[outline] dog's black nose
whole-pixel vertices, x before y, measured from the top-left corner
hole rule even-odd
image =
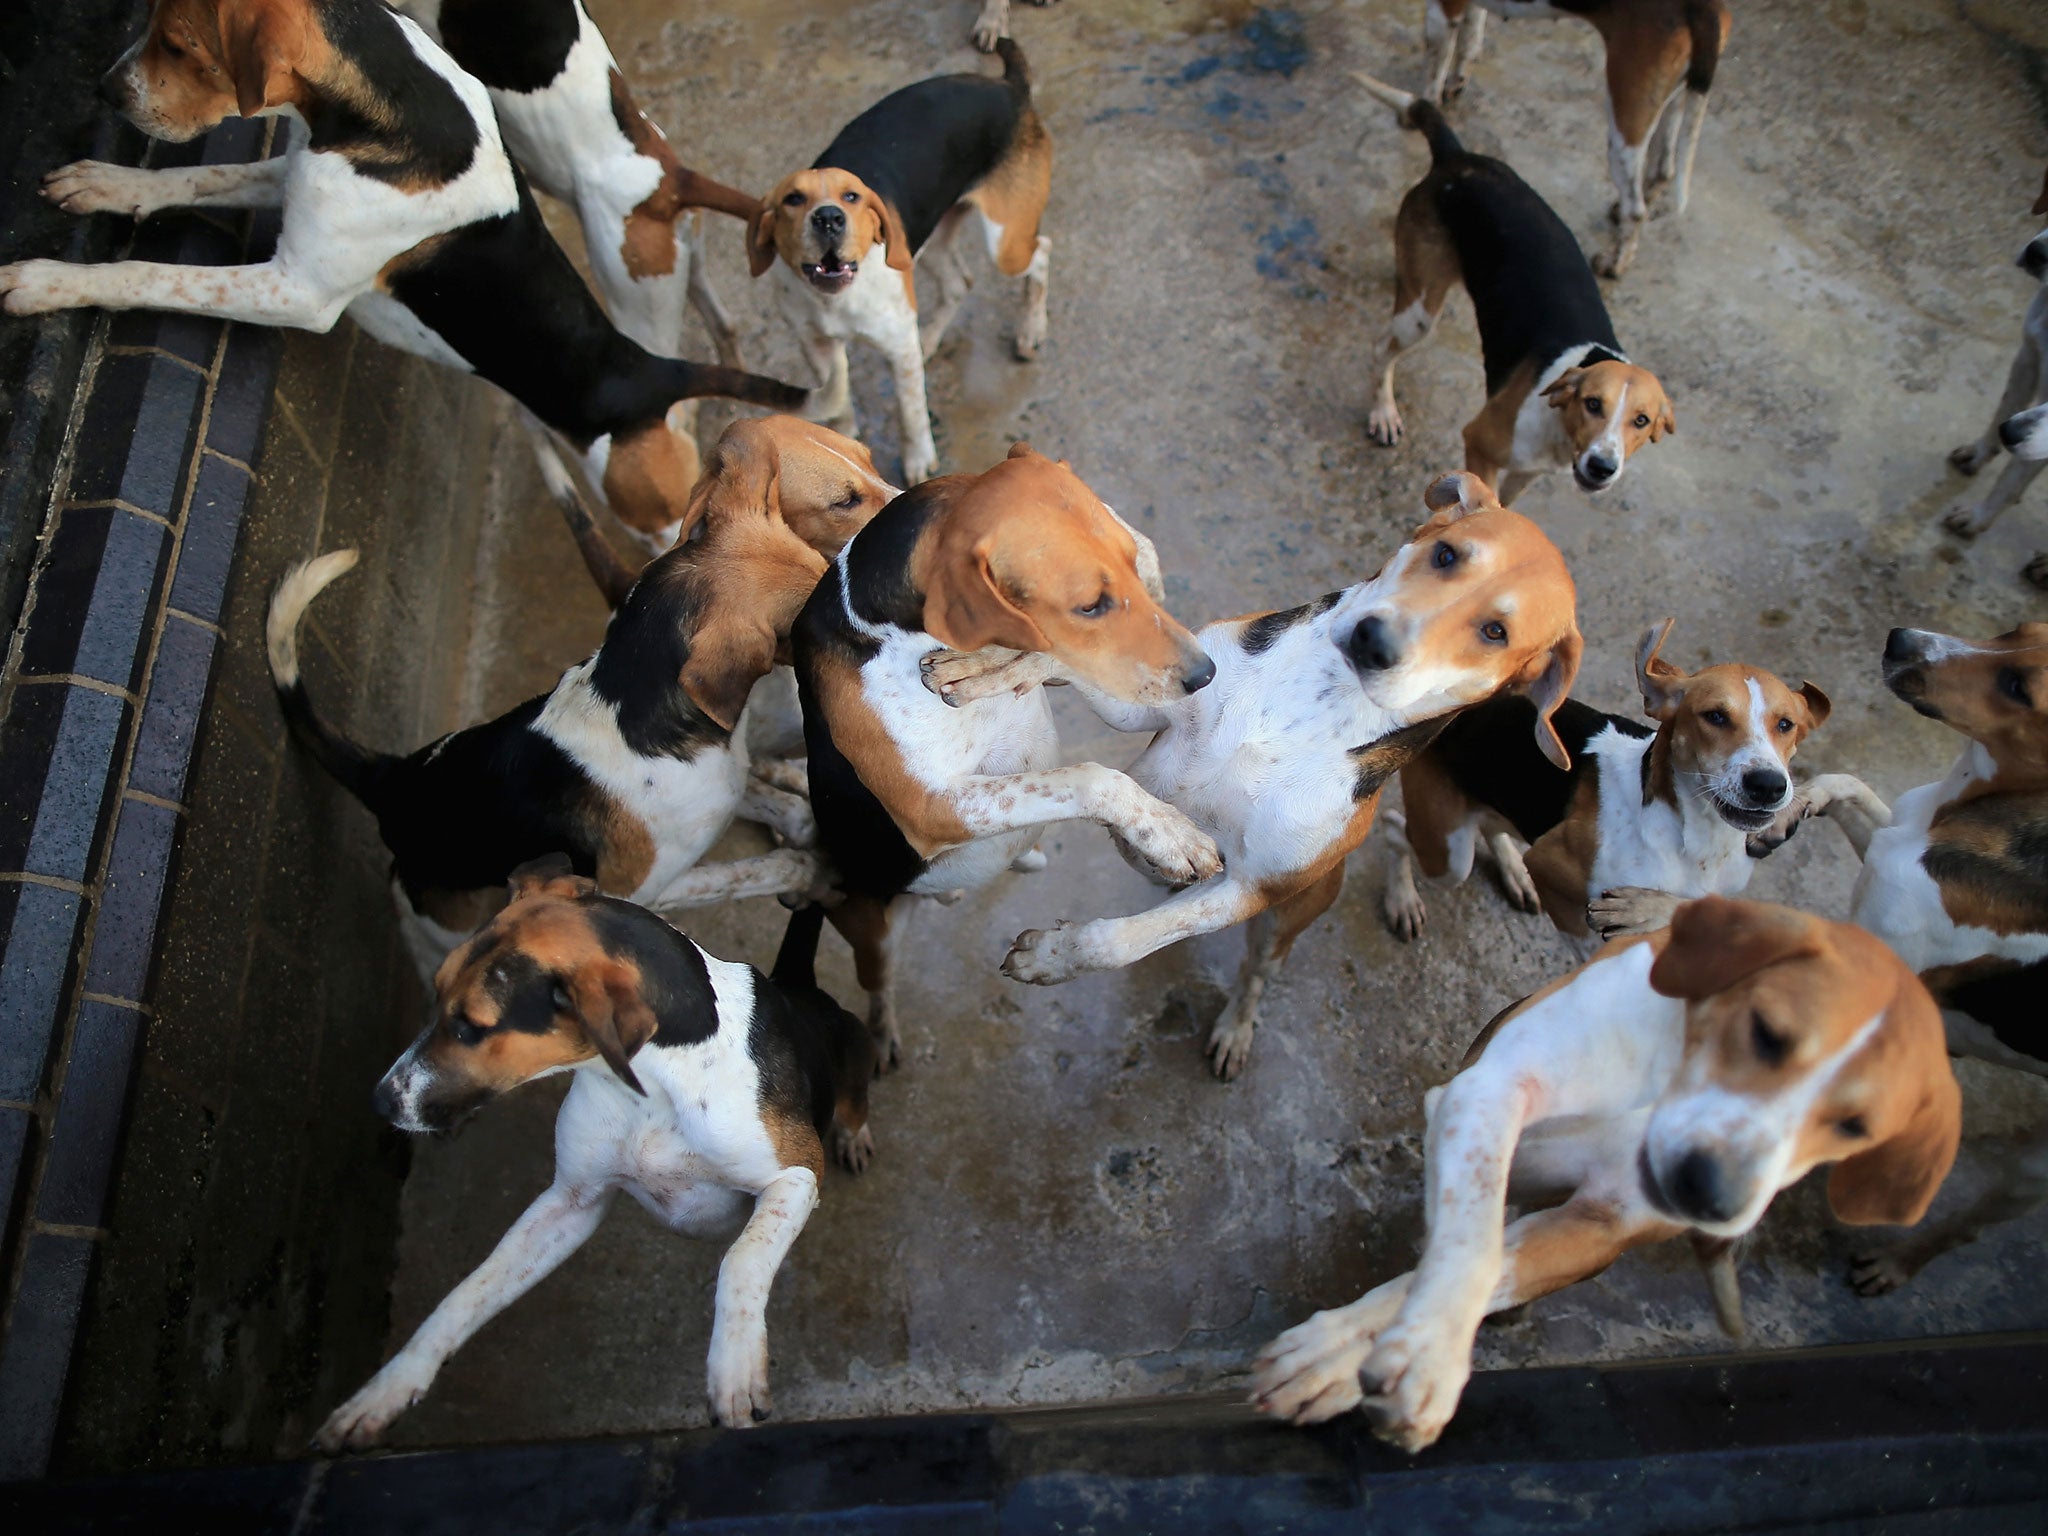
[[[1613,460],[1603,455],[1589,456],[1582,467],[1587,478],[1597,483],[1603,483],[1614,478],[1620,466]]]
[[[1718,1223],[1731,1219],[1740,1210],[1740,1201],[1730,1187],[1719,1162],[1702,1151],[1694,1150],[1682,1159],[1666,1183],[1665,1196],[1679,1214],[1698,1221]]]
[[[1354,629],[1346,646],[1346,652],[1355,667],[1363,671],[1377,671],[1390,669],[1400,661],[1399,649],[1388,626],[1378,616],[1367,616]]]
[[[846,218],[843,210],[835,204],[826,204],[818,207],[811,213],[811,223],[819,233],[830,236],[842,235],[846,227]]]
[[[1889,633],[1884,653],[1885,662],[1903,664],[1917,659],[1917,647],[1914,642],[1912,630],[1894,627]]]
[[[387,1075],[378,1082],[372,1094],[372,1107],[377,1116],[389,1123],[395,1123],[399,1110],[399,1096],[391,1075]]]
[[[1183,691],[1191,695],[1207,686],[1214,678],[1216,670],[1213,660],[1205,653],[1198,653],[1198,659],[1185,668],[1182,679]]]
[[[1741,786],[1745,797],[1751,805],[1757,807],[1774,806],[1782,800],[1788,787],[1786,776],[1779,770],[1759,767],[1746,770],[1741,777]]]

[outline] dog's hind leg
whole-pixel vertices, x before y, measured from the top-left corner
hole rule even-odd
[[[1216,1076],[1227,1083],[1240,1074],[1247,1060],[1264,991],[1279,972],[1299,935],[1334,903],[1341,891],[1346,867],[1340,858],[1327,873],[1297,893],[1255,915],[1247,925],[1248,949],[1235,989],[1212,1029],[1206,1049]]]
[[[2041,349],[2033,334],[2032,321],[2035,316],[2030,312],[1999,401],[1984,432],[1980,437],[1953,450],[1948,456],[1950,464],[1964,475],[1973,476],[1999,454],[2002,445],[1999,428],[2008,418],[2043,399],[2044,369]]]

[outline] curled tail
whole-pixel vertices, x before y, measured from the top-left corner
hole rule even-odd
[[[327,726],[320,718],[301,680],[296,631],[305,611],[322,590],[356,566],[359,554],[351,548],[334,551],[288,569],[273,592],[265,628],[269,664],[280,707],[292,732],[328,774],[367,806],[386,767],[395,759],[367,749]]]
[[[1032,81],[1028,64],[1021,48],[1009,37],[1001,37],[996,40],[994,51],[1001,59],[1004,67],[1003,80],[1020,95],[1028,99],[1031,91]]]
[[[1684,21],[1690,37],[1690,56],[1686,79],[1686,88],[1697,96],[1710,92],[1715,76],[1729,19],[1729,12],[1724,0],[1687,0],[1684,9]]]
[[[1428,144],[1434,161],[1463,152],[1463,146],[1436,105],[1426,99],[1394,87],[1355,70],[1352,76],[1372,95],[1394,109],[1402,125],[1420,131]]]
[[[792,913],[770,975],[777,984],[786,987],[816,988],[815,959],[825,918],[825,909],[822,904],[812,903]]]

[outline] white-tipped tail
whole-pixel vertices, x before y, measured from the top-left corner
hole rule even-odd
[[[1352,76],[1372,95],[1394,109],[1404,122],[1408,110],[1418,98],[1413,94],[1399,89],[1358,71],[1352,71]]]
[[[267,654],[274,683],[281,691],[295,686],[299,680],[299,661],[296,640],[297,629],[304,612],[323,589],[357,566],[359,555],[354,548],[343,548],[290,567],[273,592],[266,625]]]
[[[588,510],[583,508],[581,491],[554,445],[543,430],[536,430],[530,435],[538,465],[546,488],[552,498],[566,509]]]
[[[1673,198],[1675,214],[1682,215],[1686,210],[1695,157],[1698,149],[1708,105],[1708,93],[1688,91],[1684,105],[1686,116],[1684,127],[1685,139]]]

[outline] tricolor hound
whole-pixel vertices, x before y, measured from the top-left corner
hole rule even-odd
[[[1247,1062],[1261,998],[1300,935],[1341,892],[1346,857],[1369,833],[1384,784],[1462,710],[1508,689],[1527,690],[1531,748],[1563,762],[1563,748],[1549,722],[1573,683],[1581,653],[1573,584],[1560,553],[1534,522],[1500,506],[1476,476],[1453,473],[1428,488],[1429,517],[1373,579],[1298,608],[1211,624],[1196,637],[1217,668],[1214,682],[1198,694],[1133,703],[1100,698],[1085,678],[1072,679],[1106,721],[1121,729],[1156,733],[1129,773],[1141,789],[1183,812],[1222,849],[1225,870],[1134,916],[1060,925],[1019,935],[1002,968],[1014,979],[1044,985],[1127,965],[1179,940],[1250,920],[1249,945],[1237,984],[1206,1047],[1219,1078],[1234,1079]],[[976,682],[975,690],[1006,683],[1024,668],[1044,677],[1058,660],[1033,655]],[[933,672],[964,698],[965,658],[938,663]]]
[[[1828,696],[1808,681],[1794,690],[1766,670],[1736,663],[1685,672],[1659,655],[1674,623],[1668,619],[1640,637],[1635,670],[1643,706],[1656,728],[1567,699],[1553,718],[1573,760],[1570,771],[1559,770],[1534,750],[1529,738],[1530,701],[1505,696],[1462,714],[1401,772],[1405,838],[1397,844],[1385,898],[1385,918],[1397,938],[1413,939],[1425,925],[1425,906],[1413,879],[1415,862],[1432,878],[1466,879],[1483,840],[1511,900],[1524,911],[1544,910],[1566,934],[1587,935],[1587,901],[1617,887],[1656,888],[1680,898],[1742,894],[1756,859],[1784,840],[1773,825],[1795,800],[1789,763],[1803,740],[1830,716]]]
[[[674,406],[712,394],[785,409],[803,404],[805,392],[753,374],[653,355],[615,329],[550,234],[503,148],[488,93],[413,22],[370,0],[157,0],[144,35],[108,73],[107,91],[144,133],[185,142],[232,115],[285,117],[291,146],[283,157],[242,164],[148,171],[84,160],[50,173],[43,193],[73,213],[114,212],[141,218],[171,207],[284,209],[275,255],[258,265],[210,268],[127,261],[90,266],[38,259],[0,268],[0,295],[13,315],[84,306],[159,309],[325,332],[345,312],[379,340],[491,380],[577,449],[620,518],[658,547],[672,538],[696,475],[696,445],[668,419]]]
[[[1609,165],[1617,200],[1611,213],[1619,229],[1613,249],[1595,260],[1603,276],[1621,277],[1633,259],[1648,210],[1645,171],[1655,161],[1657,185],[1675,182],[1674,210],[1683,214],[1710,91],[1733,20],[1726,0],[1426,0],[1425,37],[1431,51],[1428,98],[1439,101],[1463,88],[1466,68],[1478,57],[1488,10],[1507,18],[1577,16],[1600,32],[1605,47],[1609,114]],[[1651,142],[1662,129],[1661,148],[1653,153]]]
[[[356,564],[354,550],[335,551],[288,571],[272,599],[268,627],[270,667],[286,720],[320,765],[374,814],[394,865],[394,885],[409,946],[425,974],[493,909],[509,870],[544,853],[562,851],[603,890],[660,909],[808,888],[819,880],[815,859],[792,849],[726,864],[694,867],[736,815],[774,827],[790,844],[809,846],[816,831],[802,798],[752,775],[745,718],[754,684],[769,672],[795,618],[835,552],[895,493],[869,469],[864,450],[824,428],[788,417],[736,422],[721,439],[677,546],[648,566],[611,619],[598,652],[566,671],[553,690],[491,721],[453,732],[402,758],[362,747],[322,721],[301,679],[296,628],[315,596]]]
[[[847,894],[830,918],[852,947],[885,1068],[901,1054],[891,975],[891,922],[912,895],[941,896],[986,884],[1008,867],[1042,867],[1033,845],[1049,823],[1095,820],[1160,880],[1177,885],[1208,878],[1221,868],[1215,843],[1181,812],[1144,791],[1128,775],[1092,762],[1060,766],[1058,735],[1042,688],[1003,689],[954,709],[926,685],[924,668],[946,649],[966,653],[989,647],[1050,655],[1062,675],[1127,704],[1158,705],[1206,687],[1216,670],[1190,633],[1159,606],[1153,552],[1064,464],[1047,460],[1021,443],[987,473],[938,477],[896,499],[847,545],[800,615],[793,637],[818,835]]]
[[[937,457],[926,400],[924,366],[972,283],[955,242],[976,224],[999,271],[1023,278],[1023,306],[1013,342],[1019,360],[1035,358],[1045,338],[1050,242],[1039,230],[1051,183],[1052,142],[1032,105],[1029,71],[1021,50],[1005,37],[995,45],[1005,67],[1001,80],[966,73],[929,79],[893,93],[846,125],[810,169],[789,174],[771,192],[749,235],[750,266],[756,278],[776,266],[784,309],[822,383],[809,408],[815,419],[839,422],[852,418],[846,342],[857,336],[883,352],[894,375],[906,485],[916,486],[936,471]],[[913,286],[913,262],[937,294],[921,308]]]
[[[1852,1224],[1913,1222],[1925,1211],[1955,1157],[1961,1097],[1945,1054],[1939,1012],[1912,970],[1863,929],[1764,904],[1709,897],[1680,906],[1668,930],[1610,945],[1581,968],[1501,1013],[1479,1037],[1458,1076],[1426,1097],[1425,1244],[1418,1266],[1346,1307],[1317,1314],[1267,1345],[1255,1365],[1254,1401],[1261,1411],[1300,1425],[1363,1406],[1376,1433],[1413,1453],[1435,1442],[1450,1421],[1469,1375],[1480,1320],[1600,1273],[1631,1248],[1687,1234],[1707,1252],[1753,1229],[1774,1196],[1818,1164],[1834,1163],[1827,1194],[1836,1217]],[[1537,1210],[1506,1223],[1508,1201]]]
[[[1511,503],[1533,476],[1569,466],[1578,488],[1596,496],[1617,484],[1632,453],[1676,430],[1674,410],[1658,378],[1623,355],[1594,278],[1575,240],[1548,205],[1506,163],[1465,150],[1433,104],[1357,74],[1369,93],[1395,107],[1403,123],[1424,133],[1433,159],[1430,171],[1402,200],[1395,224],[1396,311],[1379,356],[1379,392],[1368,421],[1368,436],[1379,445],[1397,444],[1404,429],[1392,386],[1397,359],[1430,339],[1451,290],[1461,283],[1471,295],[1482,345],[1488,396],[1486,406],[1464,427],[1465,467],[1495,486],[1503,503]]]
[[[720,1265],[707,1373],[713,1421],[741,1429],[770,1415],[765,1310],[775,1275],[818,1201],[827,1139],[840,1162],[859,1172],[872,1154],[866,1099],[872,1052],[863,1027],[814,984],[813,961],[823,918],[816,907],[792,915],[771,977],[709,955],[654,914],[599,892],[558,857],[516,870],[506,908],[439,968],[434,1019],[376,1087],[376,1110],[402,1131],[445,1131],[519,1084],[566,1070],[574,1079],[556,1120],[554,1181],[380,1371],[324,1422],[316,1441],[328,1453],[373,1445],[396,1417],[424,1397],[443,1363],[484,1324],[553,1271],[595,1232],[615,1191],[624,1187],[663,1224],[692,1237],[739,1232]]]

